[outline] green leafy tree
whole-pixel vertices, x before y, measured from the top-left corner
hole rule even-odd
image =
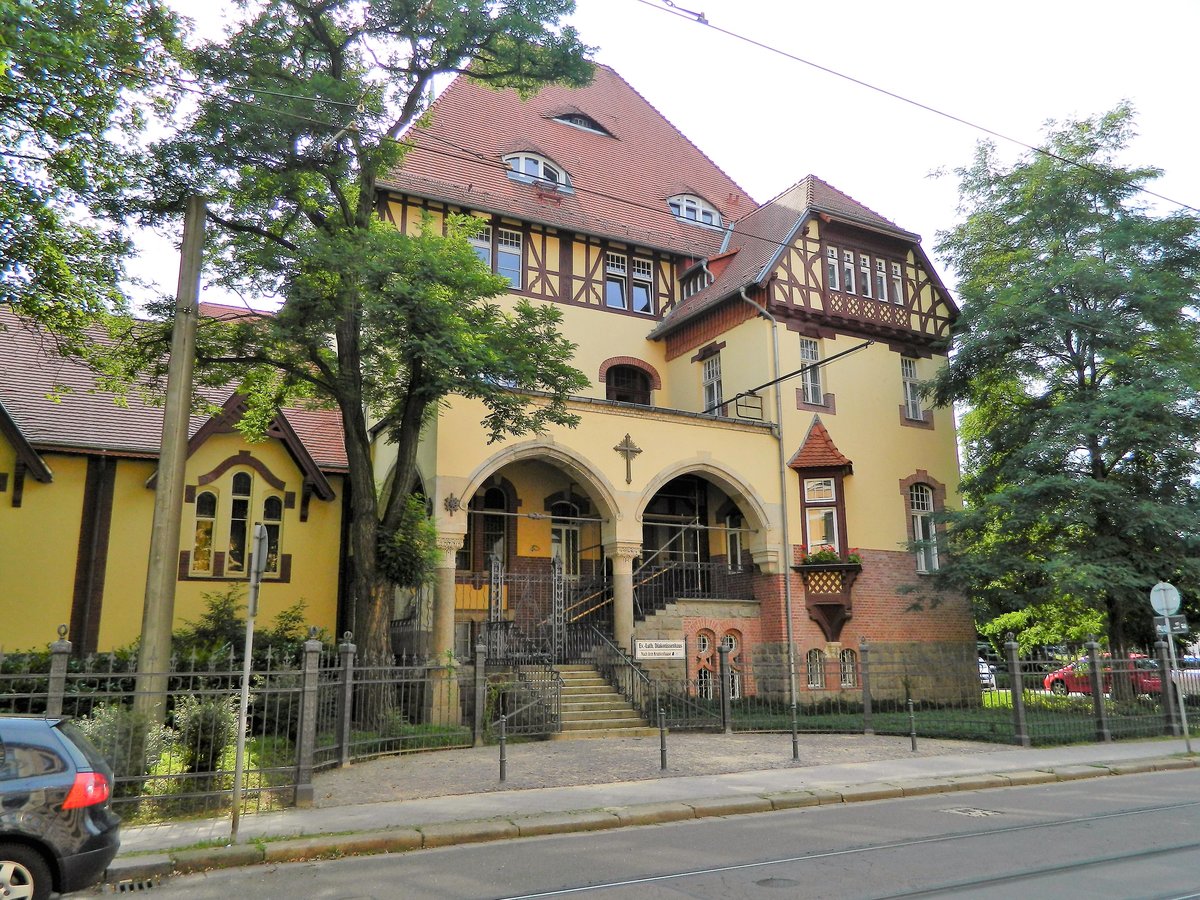
[[[195,193],[209,198],[210,255],[226,286],[283,299],[279,314],[200,323],[197,357],[205,381],[239,380],[250,404],[242,429],[261,434],[278,405],[304,397],[339,409],[349,465],[349,541],[356,640],[369,655],[386,655],[393,579],[412,580],[421,554],[397,554],[397,535],[418,535],[405,515],[416,480],[416,454],[420,431],[450,394],[481,401],[487,410],[483,426],[491,440],[576,421],[565,400],[588,382],[569,362],[575,348],[558,334],[558,311],[524,302],[508,310],[492,300],[507,292],[507,282],[481,264],[467,241],[473,226],[461,217],[405,235],[377,216],[377,182],[404,157],[403,133],[423,113],[434,76],[464,72],[488,84],[530,90],[550,81],[584,84],[592,71],[576,32],[558,21],[574,8],[570,0],[320,0],[271,0],[257,5],[226,39],[196,48],[189,66],[205,89],[195,114],[176,137],[161,144],[152,177],[154,205],[166,213]],[[372,428],[396,445],[398,462],[385,484],[377,485],[371,450]],[[151,358],[162,352],[155,334],[137,331]]]
[[[0,303],[10,303],[17,313],[38,322],[77,348],[81,329],[101,314],[124,306],[122,261],[129,248],[121,223],[120,200],[130,186],[136,142],[145,124],[144,111],[165,100],[161,89],[153,85],[169,71],[177,44],[175,18],[160,0],[8,0],[0,5],[0,195]]]
[[[1126,104],[1100,117],[1050,125],[1046,149],[1006,166],[990,144],[980,145],[972,166],[959,170],[962,222],[939,237],[938,250],[958,269],[964,307],[952,360],[933,384],[933,396],[944,405],[957,400],[968,408],[962,422],[965,511],[950,514],[947,532],[952,556],[941,578],[978,599],[982,619],[1018,609],[1081,606],[1102,612],[1113,652],[1152,640],[1148,591],[1159,580],[1172,580],[1193,603],[1200,581],[1196,536],[1200,432],[1198,330],[1195,310],[1200,294],[1200,220],[1189,214],[1154,215],[1138,190],[1161,173],[1150,167],[1123,167],[1118,160],[1133,133],[1133,112]]]

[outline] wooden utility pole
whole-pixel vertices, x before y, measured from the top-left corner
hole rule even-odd
[[[203,198],[192,197],[188,200],[185,218],[164,412],[141,635],[134,707],[159,722],[164,718],[179,554],[182,506],[192,391],[192,377],[206,206]]]

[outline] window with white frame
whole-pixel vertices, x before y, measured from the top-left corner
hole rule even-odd
[[[885,261],[876,259],[875,264],[876,299],[887,303],[888,297],[888,282]]]
[[[918,573],[929,573],[938,570],[938,555],[934,517],[934,496],[932,488],[928,484],[918,483],[909,486],[909,501],[913,540],[916,552],[916,565]]]
[[[227,573],[241,573],[246,571],[249,527],[250,506],[252,490],[252,478],[248,473],[240,472],[233,476],[231,495],[232,500],[228,544],[225,569]]]
[[[509,170],[509,177],[515,180],[541,184],[570,192],[570,178],[562,168],[543,156],[528,151],[505,156],[504,160]]]
[[[209,489],[196,495],[195,504],[195,521],[190,570],[193,574],[209,574],[213,573],[215,531],[217,514],[217,494]]]
[[[914,420],[923,420],[923,411],[921,405],[920,389],[915,360],[910,358],[901,358],[901,370],[903,390],[904,412],[906,418]]]
[[[712,280],[707,271],[702,268],[682,279],[681,284],[681,298],[685,300],[711,284]]]
[[[821,377],[821,370],[816,364],[820,362],[820,349],[818,340],[800,337],[800,357],[806,367],[800,376],[802,395],[805,403],[816,405],[824,405],[824,398]]]
[[[632,258],[632,275],[631,292],[632,308],[635,313],[654,314],[654,280],[653,265],[650,260],[636,258]]]
[[[569,113],[554,117],[556,121],[584,130],[599,134],[610,136],[608,131],[596,121],[585,115],[580,113]]]
[[[670,197],[667,201],[670,211],[677,219],[711,227],[719,227],[721,223],[721,215],[713,206],[697,196],[685,194]]]
[[[819,649],[815,648],[808,651],[805,658],[807,681],[809,689],[823,689],[825,685],[825,669],[824,665],[825,659],[824,653]]]
[[[484,227],[475,234],[470,237],[469,241],[477,257],[490,269],[492,268],[492,227],[489,225]]]
[[[840,271],[839,256],[837,248],[831,247],[827,249],[826,269],[827,275],[827,286],[829,290],[840,290]]]
[[[854,255],[853,251],[845,250],[842,255],[843,287],[844,292],[852,294],[855,293],[855,270]]]
[[[704,360],[702,366],[702,377],[704,410],[707,414],[718,416],[722,414],[723,395],[722,390],[721,359],[719,354],[715,354]]]
[[[869,298],[872,296],[872,284],[871,261],[867,255],[863,254],[859,256],[859,262],[860,284],[862,296]]]
[[[839,655],[840,683],[841,687],[854,687],[858,684],[857,661],[857,655],[855,650],[847,648],[841,650]]]
[[[520,289],[522,285],[522,236],[520,231],[509,229],[501,228],[497,230],[496,249],[496,273],[506,278],[513,287]]]
[[[279,574],[279,552],[284,504],[283,500],[280,496],[271,495],[264,500],[262,522],[267,535],[267,555],[264,572],[270,574]]]
[[[734,512],[725,517],[727,564],[730,571],[740,571],[742,567],[741,561],[743,544],[742,535],[742,529],[744,525],[744,520],[740,512]]]
[[[606,256],[605,299],[606,307],[618,309],[628,309],[627,281],[628,268],[626,255],[608,252]]]
[[[902,268],[899,263],[891,263],[891,279],[892,283],[891,298],[892,303],[901,304],[904,302],[904,298]]]
[[[805,530],[806,545],[811,553],[827,546],[839,553],[836,485],[834,478],[804,478]]]

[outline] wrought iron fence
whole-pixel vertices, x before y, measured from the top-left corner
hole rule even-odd
[[[666,608],[668,604],[681,599],[707,599],[748,600],[754,597],[753,589],[754,571],[752,567],[732,566],[724,562],[701,562],[660,557],[640,567],[634,574],[635,615],[640,618]]]

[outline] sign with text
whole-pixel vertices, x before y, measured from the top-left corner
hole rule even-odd
[[[686,644],[684,640],[636,640],[634,650],[635,659],[641,660],[650,659],[684,659],[686,655]]]
[[[1156,635],[1166,635],[1168,634],[1177,635],[1187,634],[1189,630],[1185,616],[1173,616],[1157,616],[1153,618]]]

